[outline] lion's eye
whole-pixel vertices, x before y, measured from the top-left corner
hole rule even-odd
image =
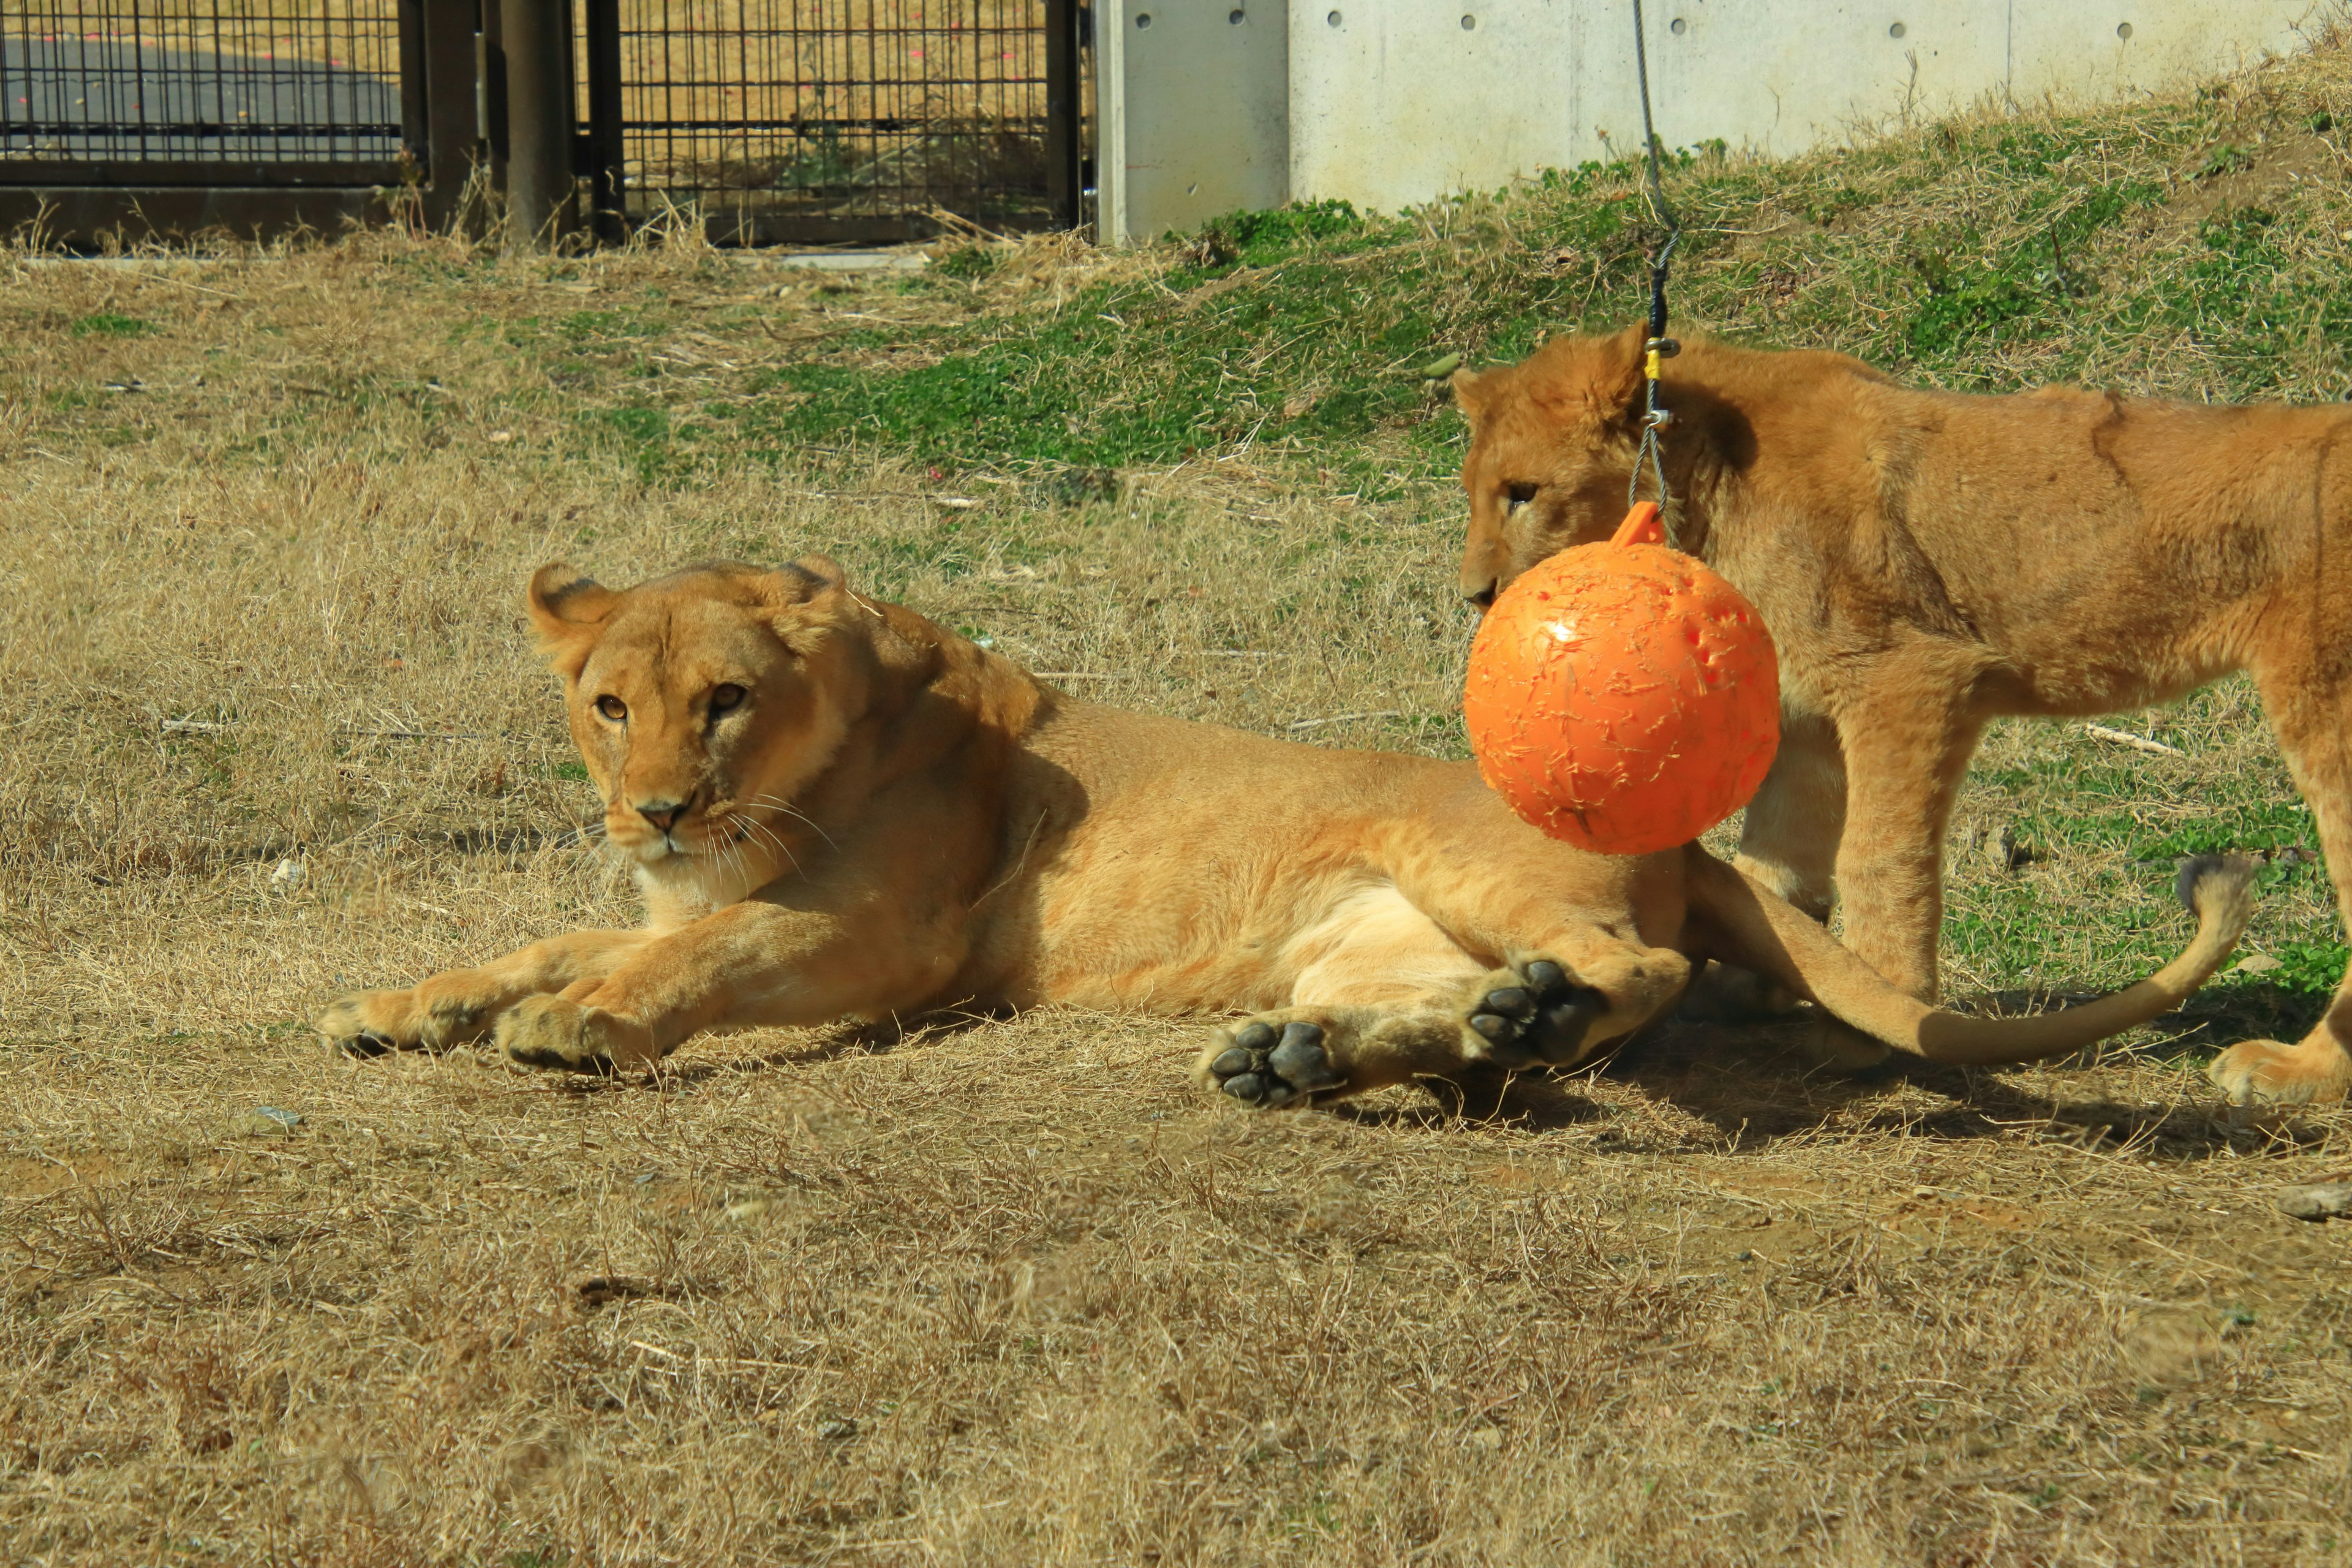
[[[1533,484],[1515,483],[1507,488],[1507,511],[1514,512],[1531,502],[1537,494],[1539,487]]]
[[[628,710],[625,702],[615,696],[606,695],[598,699],[595,704],[597,710],[608,721],[617,723],[625,721]]]
[[[714,716],[723,715],[740,707],[746,699],[747,693],[743,688],[734,683],[725,683],[714,688],[709,699],[709,711]]]

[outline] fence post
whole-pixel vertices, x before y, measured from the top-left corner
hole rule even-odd
[[[479,152],[487,169],[490,188],[502,195],[509,190],[509,110],[507,101],[507,66],[503,40],[503,9],[499,0],[484,0],[480,5],[476,43],[476,110],[479,134]]]
[[[508,212],[509,243],[519,249],[541,248],[570,226],[573,206],[572,150],[574,112],[569,89],[568,48],[568,0],[494,0],[499,8],[506,71]]]
[[[398,62],[402,108],[402,153],[422,168],[429,168],[429,101],[424,7],[420,0],[399,0],[396,8]],[[5,122],[7,110],[7,94],[0,90],[0,122]]]
[[[425,220],[436,227],[448,225],[459,216],[459,205],[474,165],[478,128],[476,114],[475,6],[472,0],[419,0],[419,32],[425,82],[425,136],[428,184]]]
[[[1056,227],[1076,230],[1085,224],[1083,195],[1082,100],[1079,0],[1045,0],[1045,58],[1046,73],[1045,131],[1047,197]]]
[[[618,0],[587,0],[583,19],[586,37],[588,139],[587,152],[591,183],[592,223],[598,238],[611,244],[626,238],[624,113]]]

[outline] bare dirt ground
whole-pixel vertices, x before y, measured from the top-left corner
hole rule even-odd
[[[2352,1117],[2231,1113],[2202,1087],[2198,1054],[2304,1005],[2244,977],[2101,1058],[2042,1070],[1810,1079],[1760,1031],[1672,1029],[1594,1076],[1523,1083],[1497,1116],[1466,1119],[1419,1091],[1307,1115],[1253,1116],[1185,1080],[1198,1025],[1058,1012],[890,1035],[775,1031],[691,1045],[653,1082],[516,1077],[467,1055],[352,1065],[321,1054],[307,1020],[342,988],[415,978],[563,926],[631,918],[626,888],[573,833],[594,809],[520,623],[523,575],[562,555],[620,582],[690,558],[833,549],[865,580],[1104,698],[1320,742],[1458,751],[1457,502],[1433,479],[1365,496],[1244,452],[1080,482],[842,451],[667,479],[582,418],[602,364],[541,352],[637,311],[633,363],[728,389],[797,341],[931,307],[896,286],[692,255],[492,266],[450,247],[378,239],[268,259],[0,268],[0,1559],[36,1563],[2290,1563],[2352,1557],[2352,1297],[2346,1229],[2282,1216],[2277,1189],[2352,1173]],[[1982,843],[2022,822],[2042,858],[1971,851],[1958,863],[1953,986],[1962,994],[2112,984],[2187,935],[2119,848],[2032,826],[2236,793],[2291,803],[2251,700],[2231,688],[2166,721],[2184,757],[2146,759],[2056,727],[2004,731],[1985,756],[1967,820]],[[2323,878],[2274,888],[2253,945],[2330,933]]]

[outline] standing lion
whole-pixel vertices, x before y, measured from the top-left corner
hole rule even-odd
[[[2204,406],[2061,387],[2012,396],[1973,396],[1906,387],[1853,359],[1828,353],[1750,351],[1699,338],[1666,364],[1664,465],[1678,542],[1711,563],[1757,604],[1780,651],[1782,749],[1746,820],[1742,868],[1819,919],[1842,897],[1848,942],[1886,977],[1923,1000],[1936,997],[1943,841],[1958,789],[1987,721],[2006,715],[2091,716],[2170,700],[2239,668],[2252,671],[2292,773],[2312,810],[2342,915],[2352,924],[2352,409]],[[1475,437],[1463,471],[1472,507],[1461,586],[1477,603],[1557,550],[1605,536],[1624,512],[1643,401],[1643,332],[1637,325],[1612,337],[1557,339],[1518,365],[1453,379]],[[2246,1040],[2223,1052],[2210,1071],[2236,1100],[2337,1101],[2352,1088],[2352,976],[2302,1041]]]

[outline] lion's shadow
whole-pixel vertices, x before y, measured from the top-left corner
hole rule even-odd
[[[1842,1138],[1892,1134],[1948,1142],[2026,1136],[2107,1151],[2129,1148],[2167,1159],[2188,1160],[2315,1145],[2328,1131],[2291,1111],[2251,1111],[2227,1105],[2196,1073],[2199,1061],[2221,1043],[2252,1036],[2300,1034],[2316,1010],[2278,994],[2225,991],[2199,997],[2181,1010],[2155,1021],[2168,1038],[2131,1053],[2135,1059],[2175,1068],[2185,1080],[2178,1096],[2131,1103],[2095,1090],[2078,1099],[2051,1089],[2046,1075],[2022,1079],[2009,1069],[1943,1066],[1898,1054],[1878,1068],[1856,1076],[1810,1066],[1792,1047],[1802,1023],[1697,1023],[1675,1019],[1643,1033],[1597,1068],[1434,1084],[1421,1103],[1334,1106],[1332,1113],[1360,1122],[1425,1125],[1461,1121],[1540,1136],[1605,1121],[1617,1113],[1589,1090],[1595,1079],[1625,1086],[1699,1119],[1734,1152],[1760,1152],[1788,1138],[1816,1136],[1832,1122]],[[2001,993],[1971,1000],[1970,1009],[2009,1012],[2050,1002],[2048,995]],[[2097,1058],[2085,1052],[2044,1068],[2091,1067]]]
[[[1801,1022],[1700,1023],[1673,1018],[1642,1034],[1599,1067],[1565,1072],[1476,1073],[1459,1082],[1430,1082],[1420,1097],[1339,1101],[1317,1113],[1363,1125],[1434,1128],[1459,1122],[1538,1137],[1591,1126],[1622,1114],[1590,1089],[1596,1079],[1629,1088],[1698,1119],[1733,1152],[1761,1152],[1788,1138],[1816,1136],[1830,1123],[1845,1138],[1891,1134],[1949,1142],[2029,1136],[2109,1151],[2134,1148],[2165,1158],[2189,1160],[2315,1144],[2327,1131],[2292,1113],[2247,1111],[2228,1106],[2193,1074],[2198,1060],[2223,1042],[2259,1034],[2298,1035],[2315,1009],[2273,991],[2227,990],[2202,994],[2179,1011],[2155,1021],[2168,1037],[2132,1055],[2177,1068],[2186,1082],[2178,1097],[2133,1103],[2095,1093],[2079,1099],[2042,1090],[2048,1078],[2021,1079],[2003,1069],[1943,1066],[1900,1055],[1865,1074],[1847,1075],[1810,1066],[1791,1046]],[[667,1065],[660,1078],[686,1089],[740,1074],[789,1070],[858,1055],[887,1053],[1003,1021],[1006,1012],[957,1011],[889,1024],[841,1026],[801,1036],[782,1049]],[[2000,993],[1969,1000],[1965,1007],[2007,1013],[2050,1003],[2049,994]]]
[[[889,1053],[933,1039],[959,1035],[1013,1017],[1013,1010],[959,1010],[918,1016],[899,1022],[859,1023],[847,1021],[827,1027],[803,1032],[791,1044],[779,1048],[714,1058],[665,1063],[657,1077],[665,1086],[688,1089],[726,1078],[814,1066],[849,1057]]]

